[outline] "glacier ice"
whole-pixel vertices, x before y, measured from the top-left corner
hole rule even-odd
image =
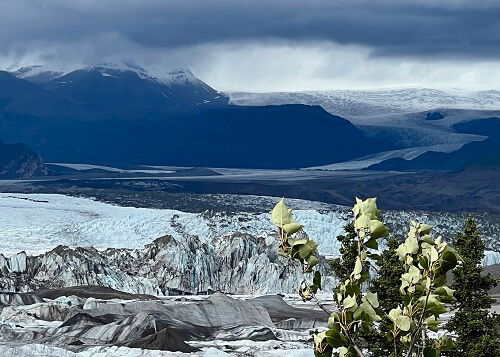
[[[20,274],[21,278],[14,280],[7,275],[1,279],[8,291],[28,291],[49,284],[53,287],[96,284],[128,292],[157,295],[167,295],[176,291],[195,293],[217,290],[233,293],[262,294],[282,292],[293,293],[301,278],[297,272],[289,268],[286,262],[277,256],[277,240],[274,227],[269,218],[269,213],[232,212],[213,212],[191,213],[165,209],[122,207],[85,198],[51,194],[0,194],[0,243],[0,270]],[[349,208],[339,206],[333,210],[313,209],[307,205],[297,204],[301,208],[294,211],[296,220],[304,225],[304,231],[319,243],[319,253],[332,258],[339,254],[339,244],[336,239],[351,216]],[[420,220],[434,225],[436,233],[448,237],[461,228],[462,216],[456,214],[409,211],[385,211],[383,217],[393,234],[404,237],[409,220]],[[483,263],[487,265],[500,263],[500,253],[494,251],[500,229],[499,223],[488,216],[478,216],[478,221],[489,249]],[[329,288],[336,282],[329,277],[325,282]],[[328,273],[327,264],[322,264],[323,273]]]

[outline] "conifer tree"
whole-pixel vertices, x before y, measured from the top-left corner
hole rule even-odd
[[[339,250],[341,256],[333,259],[329,261],[330,266],[335,275],[339,282],[342,282],[348,279],[355,265],[358,253],[358,247],[356,239],[357,237],[353,223],[351,223],[344,225],[345,235],[340,235],[335,238],[342,244]]]
[[[457,336],[455,347],[448,356],[461,357],[481,357],[500,356],[500,320],[499,315],[489,313],[493,299],[488,295],[488,291],[497,285],[498,280],[489,274],[485,276],[481,274],[483,270],[481,262],[484,257],[485,244],[480,237],[477,225],[473,217],[469,216],[466,221],[463,232],[458,233],[454,240],[454,247],[463,259],[463,264],[455,268],[453,272],[454,282],[451,287],[456,290],[454,308],[455,313],[446,326],[448,330],[453,331]]]
[[[378,294],[381,309],[388,315],[391,309],[395,306],[403,304],[403,296],[400,291],[401,277],[405,272],[404,266],[400,260],[396,251],[400,244],[399,240],[393,236],[387,242],[387,248],[382,252],[381,257],[376,263],[378,268],[376,277],[371,280],[370,291]],[[387,337],[391,327],[391,320],[385,315],[380,322],[378,331],[374,329],[371,334],[365,337],[370,344],[373,356],[396,356],[394,352],[394,341],[389,341]],[[402,350],[402,345],[400,341],[396,341],[396,350]]]

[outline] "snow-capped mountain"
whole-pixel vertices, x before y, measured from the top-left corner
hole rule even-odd
[[[9,72],[18,78],[37,83],[43,83],[50,82],[76,71],[98,72],[104,77],[119,78],[126,73],[135,73],[139,78],[164,84],[168,86],[180,86],[185,85],[199,88],[209,92],[213,89],[196,77],[193,74],[189,69],[179,69],[167,71],[157,68],[146,69],[132,62],[121,61],[119,62],[107,62],[90,65],[83,67],[68,66],[64,67],[60,66],[44,65],[35,65],[23,66]],[[57,82],[65,82],[62,79]]]
[[[14,75],[18,78],[27,80],[34,83],[40,83],[47,82],[51,80],[55,79],[65,74],[67,72],[62,68],[50,68],[46,66],[38,65],[27,66],[21,67],[10,73]]]
[[[230,103],[237,105],[255,105],[300,104],[319,105],[331,113],[349,119],[356,117],[362,117],[401,113],[410,113],[426,111],[441,108],[487,110],[500,110],[500,90],[473,91],[457,89],[442,90],[423,88],[405,88],[407,89],[367,90],[344,90],[297,92],[256,93],[238,92],[227,92],[230,98]]]
[[[79,69],[42,84],[45,89],[60,96],[72,99],[92,111],[123,118],[162,118],[168,113],[183,111],[189,111],[227,104],[228,99],[223,95],[197,78],[188,70],[179,70],[167,73],[158,72],[154,74],[137,65],[125,63],[105,63]]]

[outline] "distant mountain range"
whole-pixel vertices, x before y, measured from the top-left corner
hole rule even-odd
[[[153,73],[131,63],[108,63],[77,69],[68,73],[33,66],[22,68],[13,72],[0,72],[0,131],[4,140],[24,142],[42,154],[48,162],[85,162],[109,164],[139,163],[165,165],[267,168],[294,168],[332,163],[351,159],[378,151],[393,148],[392,144],[368,138],[349,121],[328,113],[318,106],[292,105],[257,107],[230,106],[228,97],[199,80],[188,70],[179,70],[166,73]]]
[[[201,110],[215,106],[227,104],[228,100],[226,96],[215,90],[197,78],[188,70],[179,70],[166,73],[150,73],[141,67],[133,64],[123,63],[105,63],[75,70],[69,73],[45,71],[36,66],[26,67],[11,73],[14,77],[34,84],[30,87],[25,82],[24,87],[30,88],[30,93],[41,89],[45,91],[44,96],[50,95],[55,99],[71,101],[72,105],[76,105],[81,115],[127,118],[157,118],[173,112]],[[19,93],[11,92],[12,99],[16,99]],[[69,115],[65,109],[62,114]]]

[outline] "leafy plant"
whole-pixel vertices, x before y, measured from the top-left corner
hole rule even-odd
[[[309,283],[305,275],[312,272],[312,268],[320,262],[314,254],[318,245],[313,240],[306,238],[295,238],[295,235],[302,230],[303,226],[294,221],[291,209],[286,206],[282,198],[272,211],[272,220],[277,226],[281,242],[280,247],[280,255],[289,256],[297,262],[300,266],[300,270],[303,275],[303,280],[299,288],[299,294],[304,301],[315,299],[315,295],[321,287],[321,275],[319,271],[314,272],[313,282]]]
[[[455,267],[460,258],[456,252],[439,237],[433,240],[430,235],[431,226],[412,221],[407,239],[395,250],[404,267],[399,290],[403,298],[401,303],[393,307],[387,314],[380,306],[377,294],[372,292],[362,293],[361,285],[368,277],[368,272],[364,268],[370,260],[379,260],[378,249],[378,240],[388,234],[388,230],[379,219],[380,211],[377,207],[375,197],[363,201],[357,198],[353,209],[357,251],[354,267],[348,277],[341,283],[335,296],[339,308],[339,312],[329,312],[328,330],[314,334],[314,350],[316,356],[327,357],[337,350],[340,356],[366,356],[370,354],[369,348],[362,349],[361,334],[378,325],[384,316],[389,323],[387,338],[393,345],[395,356],[438,356],[440,351],[452,348],[451,338],[443,337],[426,347],[426,330],[438,331],[441,324],[438,316],[448,310],[443,305],[454,301],[453,290],[446,286],[446,273]],[[318,245],[309,239],[294,239],[292,235],[301,230],[302,226],[293,220],[292,210],[286,206],[283,199],[273,208],[272,219],[277,226],[281,239],[281,253],[299,261],[302,267],[302,272],[312,274],[312,268],[320,261],[313,255]],[[316,299],[315,295],[321,287],[321,276],[316,271],[311,285],[305,277],[298,292],[304,300]]]

